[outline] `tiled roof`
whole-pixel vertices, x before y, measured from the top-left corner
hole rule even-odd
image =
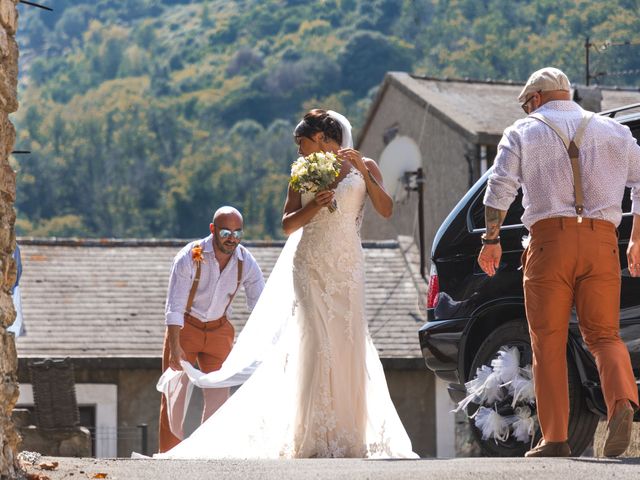
[[[23,314],[28,335],[17,339],[18,357],[127,358],[160,358],[164,332],[164,307],[169,271],[173,257],[188,240],[94,240],[18,239],[21,246],[23,269],[21,282]],[[417,331],[425,319],[420,309],[425,284],[415,272],[418,267],[407,262],[415,262],[417,247],[406,239],[400,241],[365,243],[367,310],[370,331],[382,358],[420,358]],[[265,273],[269,274],[282,248],[282,243],[245,242]],[[249,317],[242,288],[234,302],[234,323],[237,334]]]
[[[423,105],[432,113],[474,141],[481,143],[490,139],[496,143],[505,128],[524,115],[516,99],[524,83],[492,81],[481,81],[462,79],[449,79],[413,76],[404,72],[388,72],[375,102],[380,102],[386,88],[390,85],[394,85]],[[636,90],[607,87],[602,87],[602,97],[601,107],[602,111],[611,109],[634,103],[640,103],[640,91]],[[367,123],[375,116],[376,105],[374,105],[369,113]],[[364,138],[368,123],[362,130],[360,139]]]

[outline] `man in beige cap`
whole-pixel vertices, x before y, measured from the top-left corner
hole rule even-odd
[[[568,440],[569,404],[566,349],[571,308],[575,305],[583,338],[595,358],[608,411],[608,430],[603,452],[607,456],[619,456],[629,445],[634,410],[638,405],[638,393],[628,351],[619,336],[620,266],[616,228],[621,220],[621,203],[626,185],[632,188],[633,226],[627,254],[629,273],[635,277],[640,276],[640,149],[629,129],[612,119],[587,112],[571,100],[569,81],[564,73],[554,68],[544,68],[531,74],[518,99],[527,116],[506,129],[501,140],[484,199],[486,228],[478,261],[489,277],[495,275],[502,254],[499,232],[507,211],[520,186],[523,191],[523,222],[530,232],[530,241],[522,256],[525,305],[533,352],[533,370],[538,416],[543,438],[526,456],[571,456]]]

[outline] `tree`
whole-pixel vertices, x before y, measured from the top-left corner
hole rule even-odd
[[[202,8],[201,17],[201,26],[205,29],[209,29],[213,27],[215,23],[210,11],[210,4],[209,0],[206,0]]]
[[[56,30],[64,34],[70,38],[79,38],[85,30],[87,23],[87,13],[85,8],[79,8],[72,8],[65,10],[64,14],[56,25]]]
[[[363,95],[373,86],[381,82],[386,72],[394,70],[410,70],[412,63],[412,49],[398,40],[375,32],[362,31],[355,34],[350,38],[340,55],[338,61],[342,71],[343,87],[351,90],[357,95]]]

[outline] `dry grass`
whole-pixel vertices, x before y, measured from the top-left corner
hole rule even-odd
[[[640,457],[640,423],[634,423],[630,445],[626,452],[620,457]],[[602,453],[603,449],[606,432],[606,421],[600,421],[594,436],[594,457],[603,457]]]

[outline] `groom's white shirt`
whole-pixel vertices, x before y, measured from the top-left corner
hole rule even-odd
[[[249,309],[253,309],[264,287],[264,279],[260,268],[252,254],[243,245],[238,245],[225,269],[221,272],[214,253],[213,236],[209,234],[206,238],[189,243],[175,256],[171,271],[165,311],[165,324],[183,326],[185,309],[190,290],[195,276],[196,266],[192,258],[192,249],[196,246],[201,246],[204,260],[201,267],[201,274],[199,284],[194,299],[190,314],[203,322],[217,320],[224,314],[224,310],[237,285],[237,268],[238,260],[243,260],[242,284],[244,288]],[[231,318],[233,308],[229,307],[226,318]]]

